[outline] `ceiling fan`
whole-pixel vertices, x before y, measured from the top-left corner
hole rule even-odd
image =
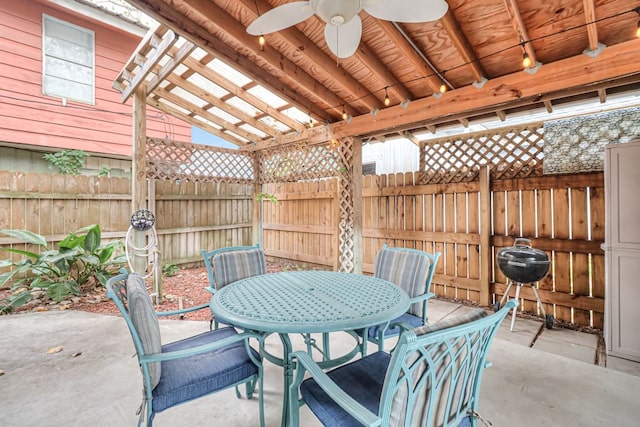
[[[448,3],[444,0],[309,0],[291,2],[275,7],[259,17],[248,26],[247,30],[249,34],[258,36],[279,31],[299,23],[316,14],[326,23],[324,34],[327,45],[333,54],[340,58],[346,58],[354,54],[360,42],[362,33],[362,22],[358,14],[363,9],[370,15],[378,19],[397,22],[410,23],[418,23],[438,20],[448,11]]]

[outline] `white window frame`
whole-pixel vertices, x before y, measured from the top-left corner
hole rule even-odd
[[[72,100],[77,102],[95,105],[95,59],[96,55],[95,48],[95,32],[91,30],[78,26],[45,14],[42,14],[42,92],[44,96],[49,96],[63,99],[63,103],[67,100]],[[58,91],[46,84],[47,72],[47,53],[45,45],[46,39],[46,21],[52,21],[64,26],[66,26],[87,34],[91,39],[91,92],[90,98],[82,99],[72,93],[66,93],[62,90]],[[57,58],[58,60],[73,64],[73,62],[64,58]],[[85,84],[81,82],[73,82],[79,84]],[[83,67],[87,67],[83,64],[78,64]]]

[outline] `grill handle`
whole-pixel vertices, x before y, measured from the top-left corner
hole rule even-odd
[[[514,246],[523,246],[531,248],[532,246],[531,240],[527,238],[516,238],[514,242]]]
[[[528,267],[529,266],[525,263],[512,260],[510,260],[506,263],[509,265],[513,265],[512,266],[524,268]]]

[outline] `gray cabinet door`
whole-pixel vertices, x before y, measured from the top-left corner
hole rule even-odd
[[[640,361],[640,290],[640,142],[633,142],[626,144],[607,145],[606,150],[605,173],[606,214],[606,278],[605,335],[608,354],[633,360]]]

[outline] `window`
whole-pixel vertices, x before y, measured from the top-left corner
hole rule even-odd
[[[87,103],[94,104],[94,32],[45,15],[43,15],[43,94]]]
[[[376,162],[371,162],[369,163],[363,163],[362,168],[362,174],[365,175],[376,175]]]

